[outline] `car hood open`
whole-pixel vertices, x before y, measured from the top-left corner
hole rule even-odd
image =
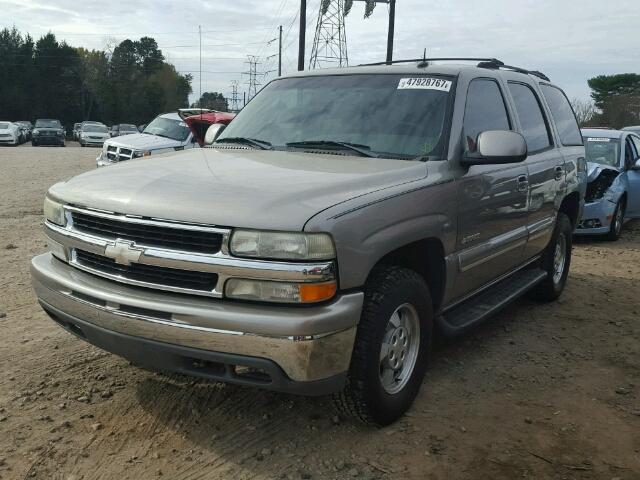
[[[427,171],[425,163],[415,161],[395,160],[324,154],[252,150],[221,150],[206,148],[193,149],[175,154],[127,161],[106,169],[94,170],[53,186],[48,194],[55,199],[74,205],[145,217],[223,226],[289,230],[301,230],[310,217],[325,209],[355,197],[396,185],[424,178]]]
[[[602,171],[607,170],[613,171],[619,173],[620,171],[618,168],[598,163],[592,162],[587,162],[587,181],[590,182],[594,180],[599,176]]]

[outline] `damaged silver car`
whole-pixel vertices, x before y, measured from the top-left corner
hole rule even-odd
[[[630,131],[624,131],[604,129],[582,129],[586,154],[588,181],[583,213],[575,234],[594,235],[602,235],[611,240],[617,240],[620,236],[624,222],[632,218],[640,218],[640,136]]]

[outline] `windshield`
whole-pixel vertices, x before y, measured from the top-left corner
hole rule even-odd
[[[0,122],[0,129],[4,130],[9,128],[10,123],[8,122]]]
[[[308,77],[277,80],[271,83],[246,106],[221,135],[217,142],[223,142],[225,138],[241,137],[268,142],[275,148],[285,148],[288,143],[315,141],[348,143],[357,145],[377,156],[392,158],[414,158],[420,156],[437,156],[442,153],[444,145],[444,127],[452,80],[432,76],[380,75],[345,75]]]
[[[35,126],[37,128],[62,128],[60,122],[57,120],[37,120]]]
[[[121,124],[119,128],[120,128],[121,131],[136,131],[137,133],[137,128],[135,125]]]
[[[190,132],[189,128],[183,121],[174,119],[160,117],[156,117],[151,123],[147,125],[142,133],[151,134],[180,141],[186,140]]]
[[[620,151],[620,139],[603,137],[585,137],[584,140],[586,157],[586,161],[615,167],[619,167]]]
[[[81,128],[83,132],[93,132],[106,133],[108,132],[108,128],[106,126],[94,125],[85,125]]]

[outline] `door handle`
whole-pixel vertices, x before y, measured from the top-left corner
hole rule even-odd
[[[517,178],[517,191],[520,192],[524,192],[528,190],[529,183],[526,175],[522,175]]]
[[[564,167],[562,166],[558,166],[556,167],[555,168],[555,180],[559,181],[562,180],[562,179],[564,175]]]

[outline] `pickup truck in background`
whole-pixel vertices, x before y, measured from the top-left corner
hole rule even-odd
[[[96,159],[98,167],[110,165],[135,158],[146,157],[155,154],[184,150],[199,146],[202,139],[198,137],[198,129],[193,130],[185,120],[193,110],[186,109],[177,113],[169,113],[160,115],[147,125],[141,133],[134,133],[124,136],[117,136],[105,141],[101,153]],[[202,113],[198,110],[198,117],[202,116],[204,120],[193,121],[192,125],[208,124],[214,119],[210,115],[219,116],[219,121],[229,123],[234,115],[218,112],[210,112]]]
[[[49,188],[44,205],[48,252],[31,260],[33,285],[40,304],[55,322],[78,337],[144,367],[303,395],[332,395],[340,412],[366,422],[385,425],[397,420],[411,405],[422,385],[436,331],[452,336],[466,332],[524,294],[544,303],[559,298],[566,284],[571,261],[572,239],[584,203],[585,151],[575,115],[564,93],[541,73],[509,66],[495,59],[465,59],[455,63],[424,60],[305,72],[272,80],[227,127],[212,125],[205,136],[216,137],[213,145],[85,173]],[[184,119],[171,113],[157,117],[142,134],[107,141],[100,161],[109,162],[153,152],[187,148],[192,136]]]

